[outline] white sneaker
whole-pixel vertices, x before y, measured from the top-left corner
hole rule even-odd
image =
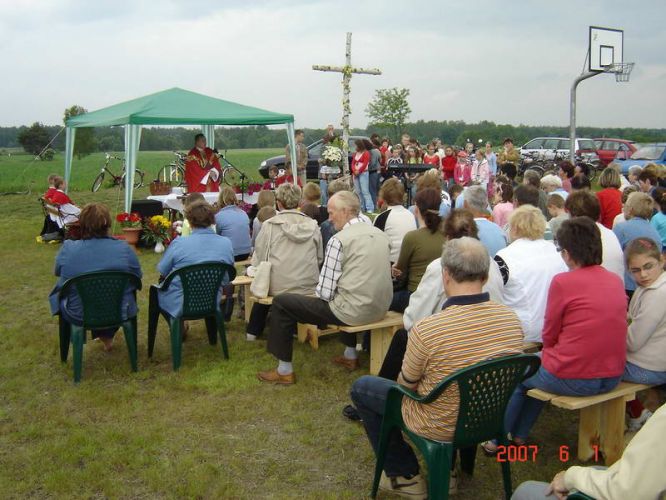
[[[644,408],[640,416],[636,418],[629,418],[628,427],[628,432],[638,432],[648,419],[652,416],[652,412]]]
[[[246,334],[246,341],[248,341],[252,342],[256,341],[257,337],[254,335],[247,333]]]
[[[388,478],[384,472],[382,472],[379,485],[379,489],[386,492],[389,492],[404,498],[419,499],[427,500],[427,486],[425,480],[418,474],[410,479],[400,476]]]

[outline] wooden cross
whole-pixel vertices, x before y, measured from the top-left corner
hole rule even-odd
[[[349,172],[348,157],[349,119],[351,113],[350,102],[350,85],[352,74],[358,74],[381,75],[381,70],[377,69],[372,69],[356,68],[351,65],[351,42],[352,32],[346,33],[346,61],[345,66],[331,66],[313,65],[312,69],[317,71],[332,72],[338,72],[343,74],[343,113],[342,118],[343,140],[343,173],[347,176]]]

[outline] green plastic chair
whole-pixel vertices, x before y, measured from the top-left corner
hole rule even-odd
[[[136,316],[123,321],[122,314],[122,306],[124,295],[128,285],[132,285],[136,290],[140,290],[142,286],[141,280],[135,275],[130,273],[117,271],[100,271],[80,275],[65,282],[59,294],[59,300],[68,295],[71,289],[75,289],[81,299],[83,310],[83,322],[81,326],[72,324],[65,320],[61,314],[59,318],[60,356],[63,363],[67,361],[70,341],[73,347],[74,365],[74,382],[78,383],[81,379],[83,351],[83,346],[86,342],[86,331],[105,328],[116,328],[122,326],[129,353],[132,371],[137,372],[137,321]]]
[[[518,384],[535,373],[540,365],[540,358],[534,355],[521,354],[481,362],[458,371],[443,379],[429,394],[422,396],[402,386],[392,387],[388,393],[381,429],[373,486],[371,496],[376,497],[391,432],[397,427],[407,435],[424,456],[428,468],[429,498],[435,500],[448,498],[450,472],[454,450],[469,447],[490,439],[498,439],[499,443],[507,446],[508,440],[504,425],[505,410],[510,398]],[[457,384],[460,395],[460,404],[453,442],[439,442],[422,437],[409,430],[403,422],[401,407],[403,395],[422,404],[428,404],[434,401],[453,383]],[[512,490],[509,462],[501,462],[506,499],[511,498]]]
[[[236,271],[233,265],[225,264],[218,262],[206,262],[180,268],[170,273],[159,286],[151,287],[149,308],[148,343],[148,356],[152,357],[160,312],[164,315],[169,323],[171,342],[173,371],[180,369],[182,348],[181,325],[183,320],[205,319],[210,345],[215,345],[218,332],[225,359],[229,358],[223,314],[218,308],[218,293],[222,284],[230,283],[236,277]],[[157,290],[167,290],[175,277],[179,277],[182,285],[183,293],[183,307],[181,315],[177,317],[169,317],[165,312],[160,310],[157,298]]]

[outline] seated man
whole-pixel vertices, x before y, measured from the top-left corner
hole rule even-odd
[[[522,330],[517,316],[508,307],[489,301],[489,294],[481,292],[489,274],[489,255],[482,242],[466,236],[445,242],[441,259],[443,284],[448,298],[440,312],[420,321],[411,329],[398,382],[374,376],[364,376],[355,381],[350,394],[357,408],[373,449],[377,451],[387,394],[390,388],[399,384],[414,390],[420,395],[426,395],[445,377],[470,365],[493,358],[520,353],[522,343]],[[402,413],[405,424],[414,432],[427,438],[440,441],[452,441],[458,413],[459,396],[456,386],[451,386],[435,401],[426,406],[404,398],[402,405]],[[415,454],[405,442],[400,432],[395,432],[389,444],[380,489],[415,498],[425,498],[427,493],[423,479],[419,475],[419,466]]]
[[[365,223],[359,218],[360,202],[356,195],[346,190],[335,194],[328,202],[329,217],[338,232],[329,240],[314,297],[286,293],[277,296],[273,299],[268,349],[279,361],[277,369],[257,373],[260,381],[288,385],[295,382],[292,364],[293,339],[298,323],[321,325],[331,324],[344,325],[360,325],[382,319],[388,310],[393,294],[389,260],[389,240],[382,231]],[[342,341],[346,346],[343,356],[335,357],[332,361],[352,371],[359,366],[356,350],[356,334],[342,334]]]
[[[206,139],[204,135],[200,133],[195,136],[195,145],[189,152],[186,158],[185,167],[185,181],[189,192],[218,192],[220,187],[219,183],[221,175],[221,169],[219,161],[219,157],[215,151],[210,148],[206,147]]]
[[[206,262],[220,262],[234,266],[234,258],[232,245],[229,238],[217,235],[212,227],[215,222],[213,207],[204,201],[198,201],[188,205],[185,209],[185,215],[192,229],[191,234],[187,237],[176,238],[168,247],[157,267],[161,276],[165,277],[173,271],[186,266]],[[178,316],[182,310],[183,302],[183,292],[179,277],[175,279],[166,290],[161,290],[151,287],[151,294],[158,290],[157,296],[159,303],[160,309],[172,317]]]
[[[666,405],[659,408],[653,416],[628,444],[621,458],[608,468],[572,466],[568,470],[557,473],[550,484],[544,482],[528,481],[520,485],[512,496],[512,500],[547,500],[564,499],[569,494],[578,491],[594,498],[610,500],[637,499],[653,499],[662,498],[666,487],[663,471],[666,467],[666,449],[662,446],[655,446],[666,434]]]

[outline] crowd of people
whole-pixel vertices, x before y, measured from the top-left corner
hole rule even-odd
[[[362,421],[371,445],[376,451],[387,392],[398,383],[426,395],[443,377],[480,361],[520,353],[527,342],[540,352],[542,363],[537,373],[517,386],[506,411],[507,430],[518,445],[527,441],[544,403],[525,395],[532,387],[563,395],[592,395],[610,391],[622,380],[652,384],[666,384],[666,275],[663,268],[666,239],[666,195],[663,166],[649,165],[625,178],[612,164],[601,173],[599,193],[591,190],[584,171],[564,161],[556,174],[542,177],[529,170],[518,183],[516,172],[518,154],[509,138],[498,155],[489,143],[475,151],[471,143],[459,151],[434,139],[423,149],[406,134],[398,146],[374,136],[370,141],[357,141],[351,167],[353,182],[327,174],[324,183],[270,185],[260,193],[257,216],[252,222],[239,207],[233,189],[222,187],[216,208],[194,193],[187,196],[184,214],[191,231],[171,243],[157,268],[162,276],[185,265],[212,260],[231,264],[251,257],[251,271],[264,262],[271,262],[269,294],[273,305],[254,304],[245,334],[247,341],[258,341],[268,324],[267,347],[276,364],[257,374],[261,382],[288,385],[296,383],[293,344],[298,324],[359,326],[382,319],[388,310],[403,313],[404,327],[395,334],[379,375],[360,377],[351,388],[352,405],[343,408],[346,417]],[[77,273],[105,269],[126,270],[141,276],[140,264],[128,246],[109,237],[110,215],[102,204],[89,204],[79,214],[83,240],[66,241],[55,263],[58,283],[51,296],[52,311],[80,323],[82,313],[73,296],[58,300],[58,286]],[[451,440],[458,410],[458,391],[451,386],[440,399],[429,405],[404,400],[402,410],[405,424],[418,434],[437,440]],[[390,443],[380,488],[414,498],[425,498],[426,488],[412,449],[398,435]],[[362,366],[355,334],[341,334],[342,353],[331,361],[350,372]],[[653,415],[637,400],[627,405],[629,427],[636,432]],[[161,308],[175,316],[182,305],[182,289],[176,282],[160,298]],[[433,167],[425,173],[391,175],[390,164],[425,163]],[[97,332],[108,350],[112,345],[113,331]],[[127,290],[127,315],[136,310],[133,290]],[[483,443],[486,453],[496,453],[497,443]],[[108,258],[99,259],[101,247]]]

